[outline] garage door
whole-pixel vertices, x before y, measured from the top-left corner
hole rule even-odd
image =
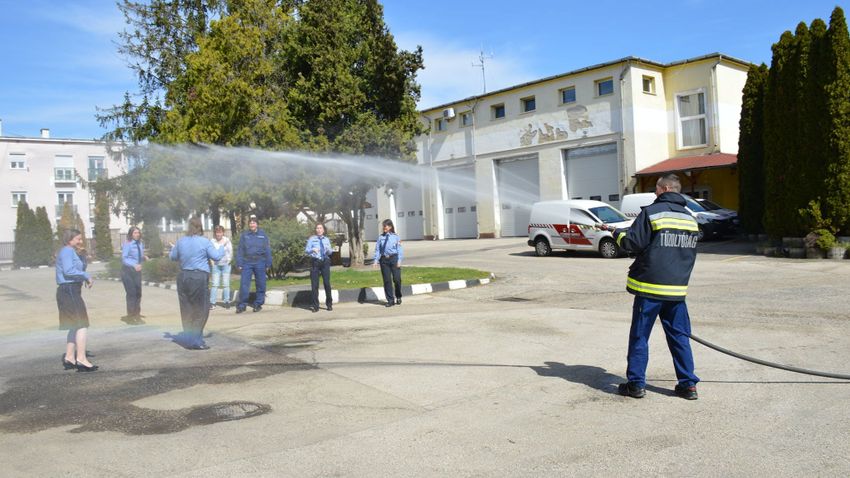
[[[591,199],[603,201],[615,207],[619,207],[620,202],[619,189],[618,159],[616,142],[602,145],[569,149],[565,151],[565,171],[568,196],[572,199]]]
[[[396,216],[393,220],[396,227],[396,231],[401,239],[414,240],[418,240],[423,238],[423,220],[422,195],[421,189],[416,185],[402,185],[394,193]]]
[[[498,192],[500,206],[501,232],[502,237],[524,236],[528,235],[528,227],[532,203],[540,200],[539,187],[539,175],[537,154],[515,158],[498,160],[496,168]]]
[[[439,169],[439,185],[443,208],[442,212],[444,229],[444,237],[448,239],[457,238],[477,238],[476,192],[474,167],[470,165],[462,167]]]

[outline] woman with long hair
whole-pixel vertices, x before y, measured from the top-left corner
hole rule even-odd
[[[120,319],[130,325],[140,325],[146,323],[141,319],[140,307],[142,292],[142,262],[147,258],[144,254],[144,245],[141,239],[141,232],[138,227],[133,226],[128,229],[127,239],[122,248],[122,271],[121,278],[125,289],[126,297],[126,306],[127,314]]]
[[[66,341],[66,349],[62,359],[63,366],[65,370],[75,369],[79,372],[91,372],[99,368],[89,362],[86,355],[87,335],[89,320],[86,307],[81,295],[81,290],[84,283],[90,288],[93,283],[93,279],[85,270],[85,266],[76,251],[82,240],[82,233],[74,228],[63,232],[62,238],[63,246],[57,255],[56,264],[56,278],[57,286],[56,299],[59,312],[60,330],[68,330]]]
[[[224,250],[224,256],[219,260],[214,262],[212,266],[212,284],[210,296],[210,310],[215,309],[216,300],[218,296],[219,286],[223,287],[222,301],[226,310],[230,305],[230,286],[231,264],[233,249],[232,243],[229,238],[224,235],[224,230],[223,226],[219,225],[214,227],[214,239],[212,243],[215,248]]]
[[[330,281],[330,260],[333,250],[330,242],[327,236],[325,236],[325,228],[323,224],[319,223],[315,225],[315,235],[309,237],[306,244],[305,253],[311,258],[311,271],[310,275],[311,283],[311,311],[316,313],[319,309],[319,276],[322,276],[325,293],[325,302],[328,311],[333,311],[333,305],[332,291]]]
[[[194,217],[190,219],[186,235],[177,241],[170,251],[171,260],[180,261],[181,269],[177,278],[177,289],[182,323],[183,327],[182,342],[185,347],[196,350],[204,350],[209,349],[203,339],[203,330],[209,316],[209,286],[210,260],[217,261],[223,257],[224,250],[215,248],[210,240],[203,236],[203,228],[200,218]]]
[[[390,307],[402,304],[401,265],[403,257],[403,252],[400,238],[395,232],[394,225],[391,219],[387,219],[382,222],[383,233],[378,238],[376,243],[373,266],[376,268],[380,266],[385,294],[387,300],[386,307]]]

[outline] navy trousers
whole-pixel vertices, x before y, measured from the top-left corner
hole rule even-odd
[[[648,342],[656,317],[660,316],[669,349],[672,356],[675,372],[680,386],[691,386],[699,382],[699,378],[694,374],[694,362],[689,340],[691,329],[690,321],[686,303],[682,301],[665,301],[636,296],[634,300],[632,321],[629,339],[627,375],[628,381],[642,388],[645,387],[649,351]]]
[[[311,284],[311,304],[313,308],[319,308],[319,275],[322,276],[326,299],[325,301],[327,306],[332,306],[332,291],[330,281],[330,259],[320,260],[313,258],[311,261],[311,270],[310,274]]]
[[[127,316],[132,317],[140,317],[140,306],[142,294],[142,273],[134,268],[126,266],[122,266],[122,282],[124,286],[126,294],[126,302]]]
[[[183,270],[178,274],[177,281],[178,296],[183,329],[186,345],[200,345],[204,344],[203,335],[203,330],[208,319],[209,315],[209,274],[203,271],[189,270]]]
[[[252,275],[256,283],[256,292],[254,306],[258,306],[263,305],[265,301],[266,285],[266,266],[265,262],[259,262],[257,263],[247,263],[242,267],[240,283],[239,300],[238,306],[242,308],[246,307],[248,300]]]
[[[382,257],[379,260],[385,294],[388,303],[394,303],[396,298],[401,298],[401,269],[397,267],[398,261],[398,256]]]

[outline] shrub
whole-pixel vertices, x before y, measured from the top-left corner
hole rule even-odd
[[[142,262],[142,272],[143,280],[157,282],[174,281],[180,270],[180,262],[173,261],[166,257],[158,257]]]
[[[311,235],[311,228],[306,224],[301,223],[294,219],[280,218],[264,222],[263,228],[268,235],[272,252],[273,263],[270,269],[270,275],[275,278],[282,278],[305,261],[306,257],[304,250],[307,238]]]

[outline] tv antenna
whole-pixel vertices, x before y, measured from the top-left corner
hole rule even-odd
[[[483,92],[485,95],[487,91],[486,86],[485,61],[494,57],[492,53],[485,55],[484,50],[482,45],[482,49],[480,51],[478,59],[479,63],[472,63],[472,67],[480,67],[482,72]]]

